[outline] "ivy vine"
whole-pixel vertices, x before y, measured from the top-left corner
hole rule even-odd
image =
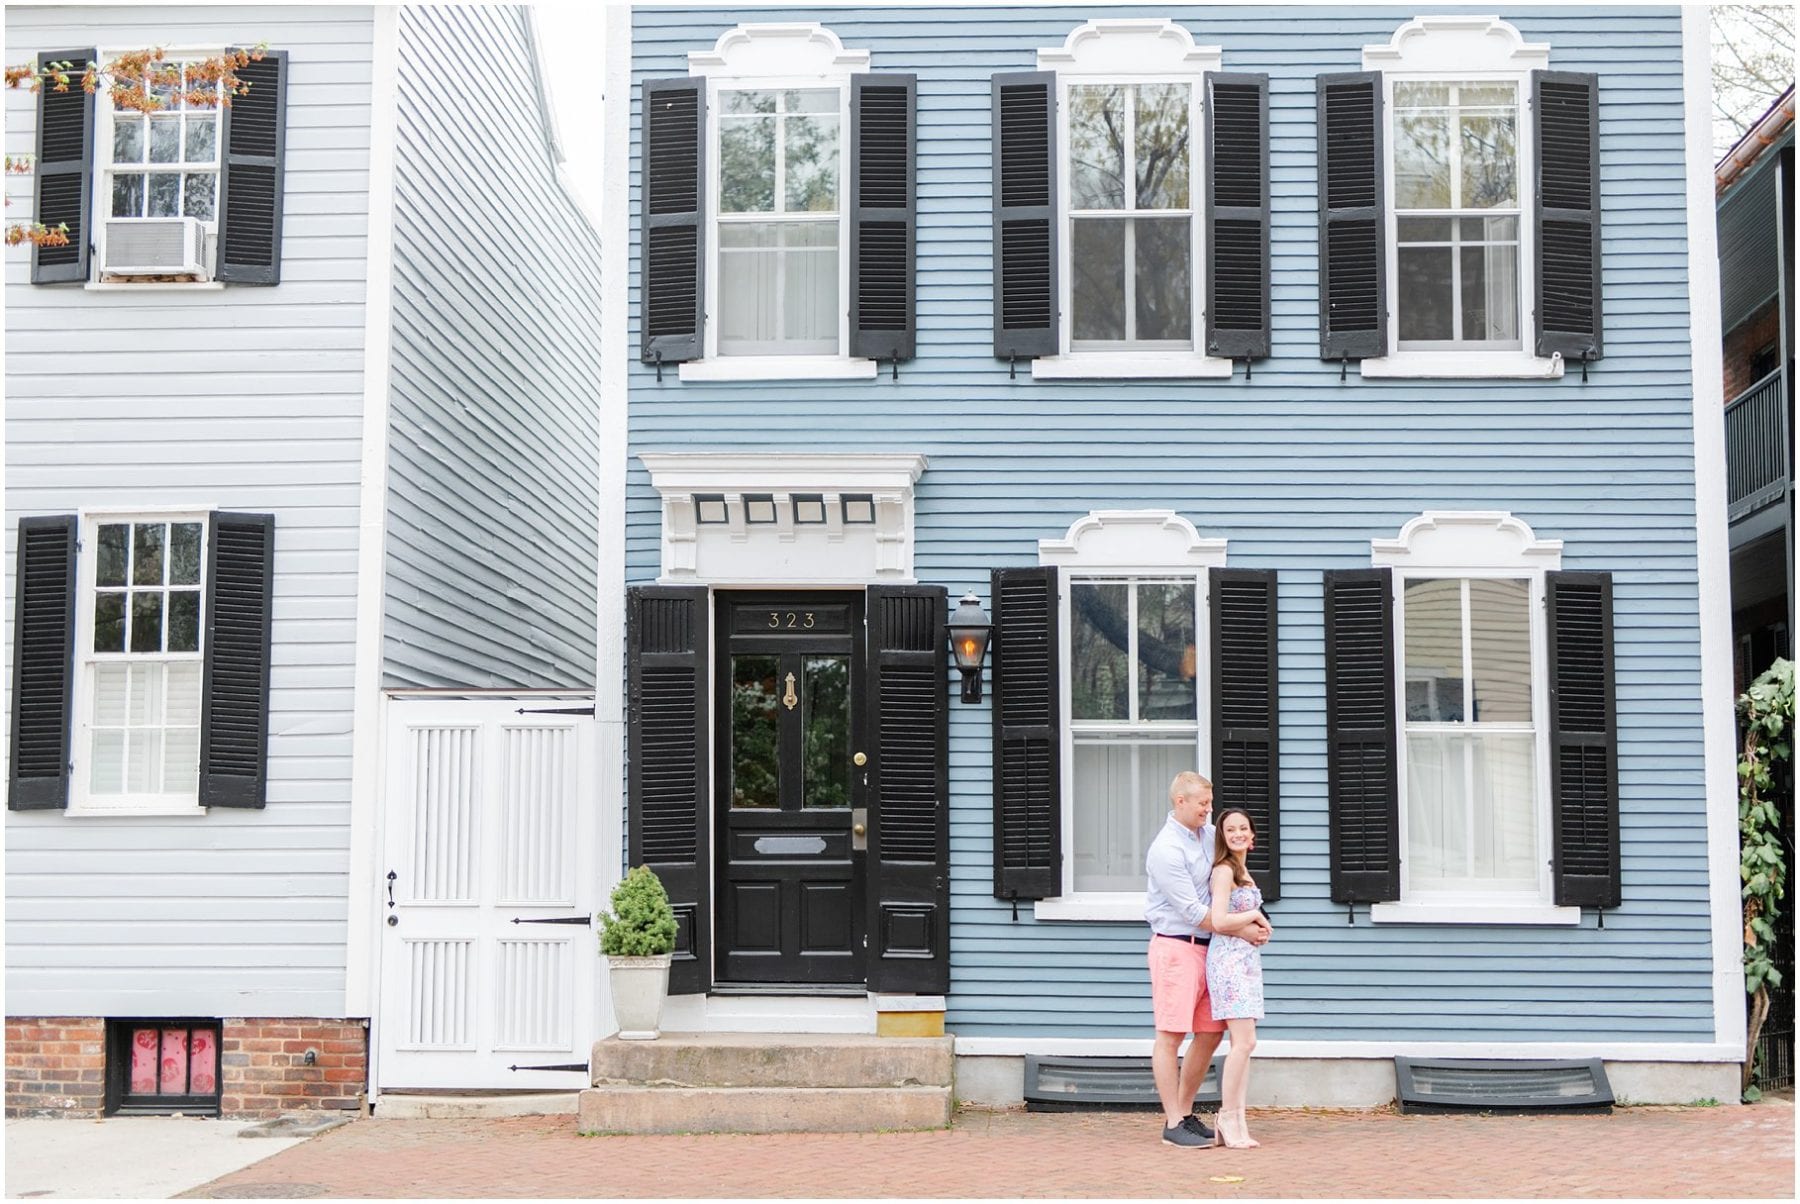
[[[1738,766],[1740,855],[1744,924],[1744,967],[1746,992],[1752,998],[1742,1085],[1747,1100],[1761,1096],[1751,1082],[1756,1045],[1769,1008],[1769,988],[1782,985],[1782,975],[1772,962],[1776,939],[1775,925],[1785,899],[1788,869],[1781,829],[1781,806],[1792,805],[1791,753],[1794,710],[1794,666],[1790,660],[1779,659],[1736,700],[1743,737],[1743,752]]]

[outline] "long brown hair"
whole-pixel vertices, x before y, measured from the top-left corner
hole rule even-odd
[[[1251,882],[1246,865],[1227,847],[1224,830],[1225,820],[1234,815],[1243,816],[1250,828],[1253,839],[1256,832],[1254,821],[1247,811],[1240,808],[1229,808],[1215,819],[1215,854],[1213,866],[1229,864],[1233,868],[1234,884],[1240,886],[1249,886]]]

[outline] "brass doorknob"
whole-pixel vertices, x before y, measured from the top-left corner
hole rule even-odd
[[[866,835],[866,827],[863,823],[858,823],[853,825],[852,831],[855,836],[860,837]]]
[[[852,756],[853,764],[859,767],[863,766],[867,763],[867,758],[865,753],[859,751]]]

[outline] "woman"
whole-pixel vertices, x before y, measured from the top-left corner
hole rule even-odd
[[[1256,1021],[1263,1017],[1264,1003],[1260,950],[1237,934],[1261,915],[1262,897],[1244,862],[1255,841],[1254,823],[1244,810],[1227,809],[1216,822],[1215,856],[1211,879],[1211,925],[1215,934],[1208,948],[1206,976],[1214,1019],[1225,1020],[1231,1044],[1223,1071],[1217,1129],[1219,1143],[1231,1148],[1251,1148],[1260,1144],[1248,1136],[1245,1108],[1250,1057],[1255,1045]]]

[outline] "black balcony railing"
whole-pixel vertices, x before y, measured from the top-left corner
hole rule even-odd
[[[1734,522],[1786,497],[1791,475],[1790,452],[1790,405],[1787,393],[1787,373],[1779,368],[1750,387],[1725,406],[1728,490],[1728,518]]]

